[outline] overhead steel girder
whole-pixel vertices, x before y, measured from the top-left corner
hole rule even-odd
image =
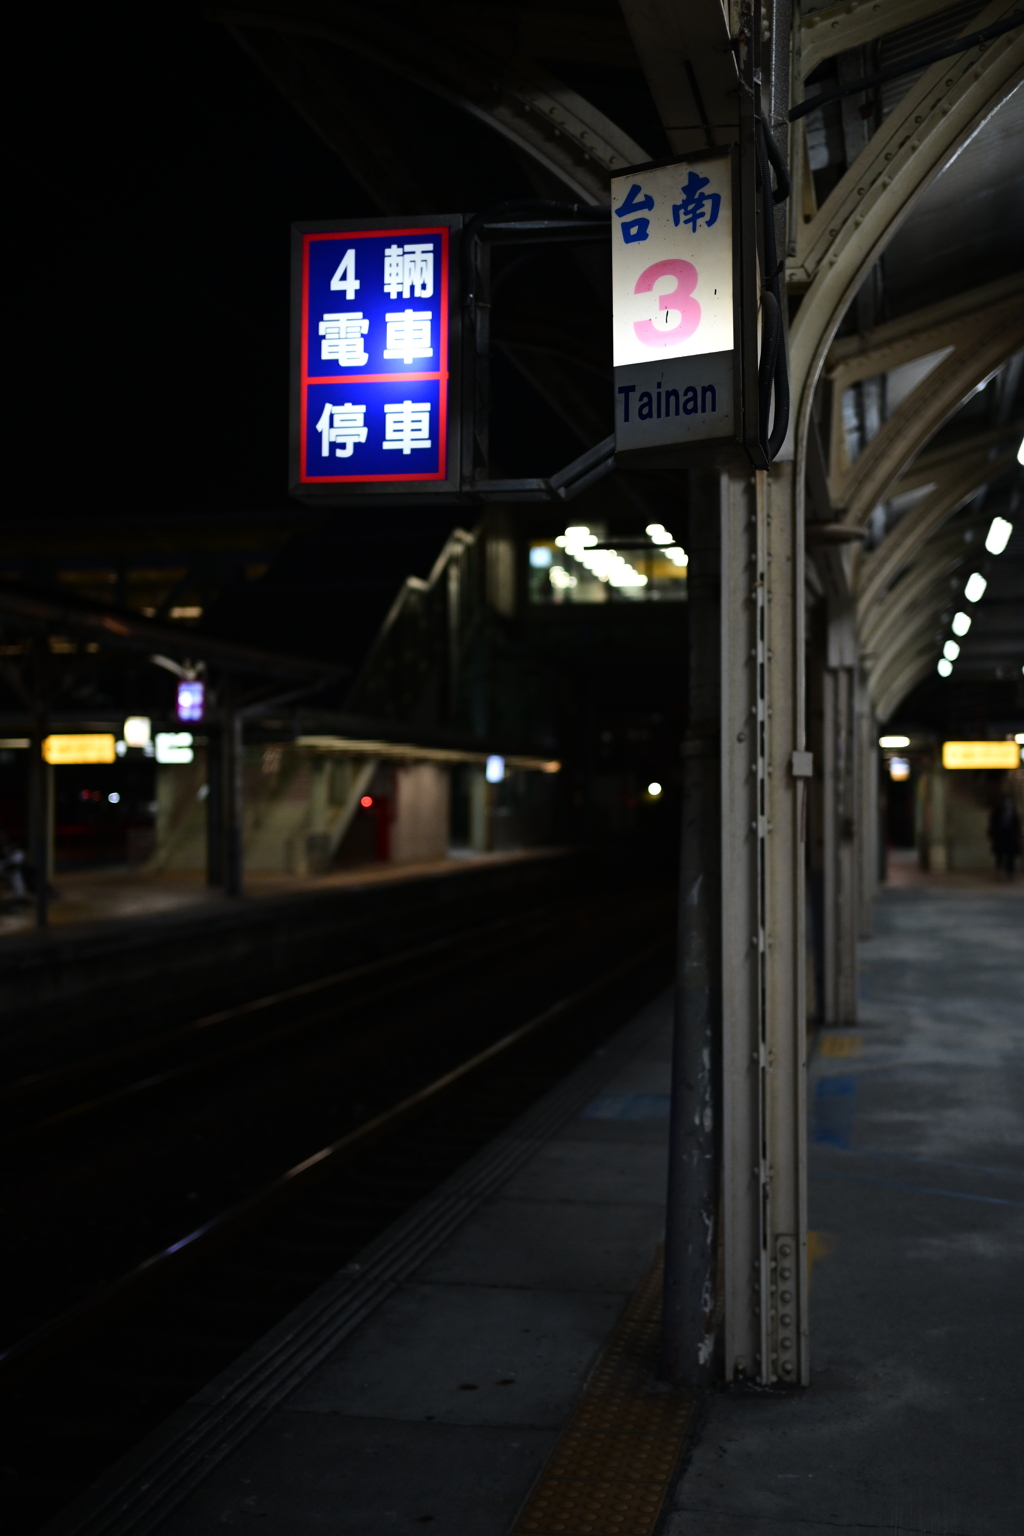
[[[973,434],[919,454],[888,492],[890,499],[922,487],[935,485],[940,479],[944,479],[968,456],[1006,444],[1015,438],[1018,442],[1024,430],[1024,418]]]
[[[941,480],[935,489],[907,512],[877,550],[862,557],[857,575],[857,626],[862,626],[872,605],[880,599],[902,569],[913,561],[930,537],[961,507],[986,485],[1011,469],[1015,463],[1016,449],[1016,445],[1005,449],[993,459],[984,451],[968,458]]]
[[[416,84],[486,124],[532,158],[578,198],[595,204],[608,201],[608,173],[650,157],[640,145],[584,98],[521,54],[511,57],[467,41],[464,30],[445,34],[435,24],[416,31],[388,9],[305,0],[289,7],[286,0],[274,4],[213,12],[323,136],[331,139],[316,117],[323,112],[323,77],[318,100],[311,100],[289,66],[293,55],[301,60],[303,42],[324,43],[367,59]],[[340,110],[349,87],[346,74],[338,72],[335,87]]]
[[[895,108],[814,217],[806,225],[795,219],[792,257],[786,274],[789,287],[805,294],[790,329],[790,362],[795,408],[796,444],[802,458],[814,388],[826,353],[842,319],[871,268],[926,187],[973,136],[1024,77],[1024,38],[1017,30],[931,67]],[[1020,0],[995,0],[970,24],[972,28],[994,23],[1013,13]]]
[[[846,344],[835,345],[826,360],[826,373],[833,385],[829,489],[834,506],[844,508],[844,520],[857,525],[863,524],[922,446],[972,392],[1024,345],[1024,275],[1018,274],[945,305],[936,305]],[[883,373],[910,361],[947,349],[952,349],[904,399],[852,464],[845,463],[845,442],[841,420],[843,392],[856,380]]]
[[[872,690],[878,721],[884,725],[902,701],[935,665],[935,644],[929,640],[924,642],[909,655],[878,691]]]
[[[958,522],[955,528],[926,545],[921,557],[896,585],[871,610],[870,618],[859,633],[862,654],[868,666],[872,666],[897,631],[908,622],[909,615],[917,606],[926,603],[939,584],[947,581],[952,572],[964,563],[972,552],[972,546],[964,542],[964,534],[981,526],[986,519],[967,519],[963,526]]]
[[[950,0],[845,0],[801,17],[799,33],[801,75],[805,78],[827,58],[868,43],[883,35],[899,30],[949,8]]]
[[[930,600],[922,603],[914,614],[910,615],[901,634],[890,638],[885,648],[876,657],[867,674],[872,692],[882,695],[894,676],[900,672],[908,658],[915,656],[924,648],[934,660],[938,654],[936,631],[941,621],[941,616],[949,602],[949,593],[933,591]]]
[[[683,6],[676,0],[620,0],[620,6],[670,144],[677,153],[696,153],[712,145],[728,143],[734,137],[738,114],[738,74],[727,6],[719,0],[690,0]]]

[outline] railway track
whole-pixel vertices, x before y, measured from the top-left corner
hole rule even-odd
[[[135,1069],[114,1091],[75,1097],[67,1108],[89,1107],[60,1120],[60,1110],[24,1119],[17,1150],[31,1161],[40,1149],[80,1149],[112,1134],[118,1146],[132,1145],[143,1118],[183,1114],[198,1098],[224,1112],[226,1084],[237,1088],[239,1062],[259,1079],[280,1074],[281,1053],[301,1047],[314,1074],[326,1040],[367,1062],[368,1035],[392,1068],[360,1120],[329,1138],[305,1142],[305,1156],[279,1162],[270,1177],[249,1177],[240,1199],[228,1200],[109,1277],[110,1251],[102,1255],[108,1276],[22,1333],[0,1356],[0,1379],[12,1412],[13,1473],[6,1528],[28,1533],[201,1386],[537,1097],[666,979],[671,929],[666,903],[634,906],[630,930],[600,914],[602,900],[594,900],[583,934],[571,939],[557,910],[479,926],[466,944],[433,941],[364,968],[352,968],[193,1022],[165,1041],[119,1054],[116,1070]],[[163,1064],[163,1083],[148,1087],[158,1051],[214,1040],[198,1058]],[[95,1081],[96,1059],[86,1071],[48,1083],[47,1092]],[[402,1052],[418,1039],[434,1046],[406,1060]],[[38,1109],[43,1100],[37,1085],[19,1101]],[[234,1031],[261,1023],[245,1049]],[[60,1477],[54,1478],[53,1446],[61,1445]],[[574,984],[555,985],[564,972]],[[301,1005],[302,1019],[285,1015]]]

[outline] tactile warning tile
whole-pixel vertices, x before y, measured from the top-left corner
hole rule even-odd
[[[663,1262],[660,1254],[606,1344],[599,1362],[510,1535],[514,1536],[649,1536],[657,1521],[693,1417],[694,1397],[667,1389],[655,1376],[659,1343]]]

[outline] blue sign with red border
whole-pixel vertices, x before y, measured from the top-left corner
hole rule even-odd
[[[426,223],[421,226],[307,230],[301,233],[298,446],[298,489],[441,482],[449,478],[449,306],[450,226]]]

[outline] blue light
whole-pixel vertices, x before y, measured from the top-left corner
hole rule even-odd
[[[502,782],[505,776],[505,760],[499,755],[490,755],[487,760],[485,770],[485,777],[488,783],[496,784]]]
[[[543,569],[549,568],[552,564],[552,550],[544,545],[535,545],[530,548],[529,557],[529,563],[532,568]]]

